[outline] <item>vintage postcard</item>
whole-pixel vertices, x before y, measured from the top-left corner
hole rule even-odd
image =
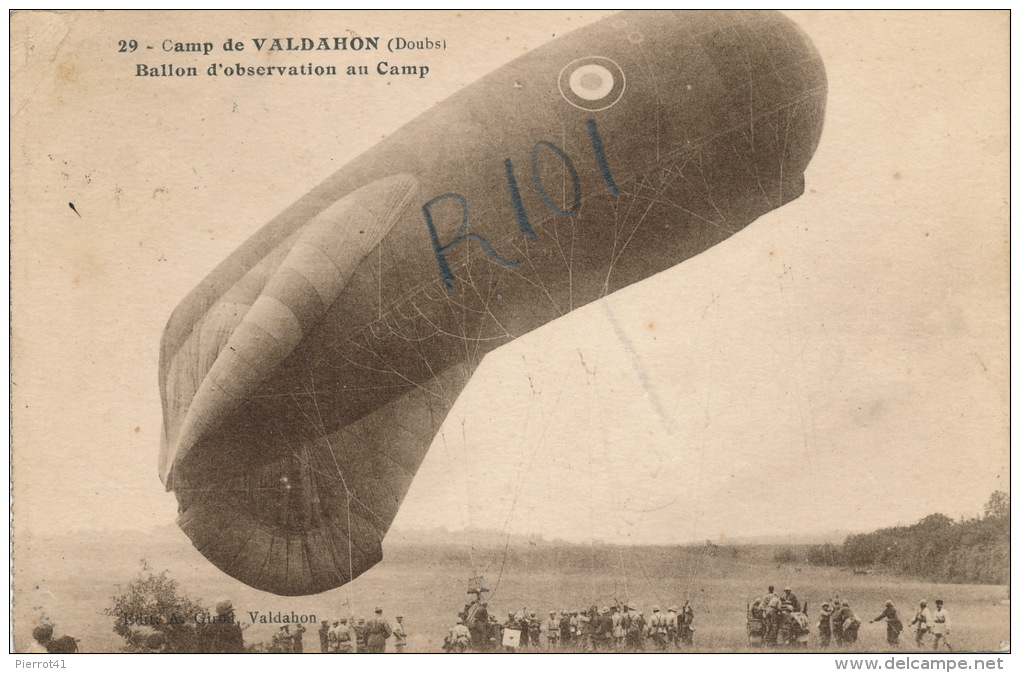
[[[574,11],[198,11],[22,11],[11,14],[11,375],[13,532],[12,653],[816,653],[922,657],[933,652],[1009,651],[1009,12],[626,12]]]

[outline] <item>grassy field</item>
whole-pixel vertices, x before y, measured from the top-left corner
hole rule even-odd
[[[748,646],[745,628],[746,601],[764,592],[767,585],[791,586],[802,601],[808,601],[811,624],[810,650],[817,651],[817,611],[823,600],[838,595],[849,600],[862,624],[859,643],[850,651],[887,652],[884,623],[866,623],[880,613],[885,600],[892,600],[908,623],[919,600],[943,598],[952,619],[954,647],[970,651],[995,651],[1009,639],[1008,588],[994,585],[939,585],[879,574],[857,575],[846,569],[775,563],[768,547],[595,547],[542,544],[480,550],[451,545],[387,545],[384,561],[346,587],[311,597],[281,597],[257,591],[221,574],[183,540],[163,534],[112,540],[99,536],[59,540],[37,540],[16,550],[14,633],[16,649],[26,648],[32,626],[44,615],[55,624],[58,635],[69,633],[80,638],[86,652],[117,652],[123,642],[112,631],[113,618],[102,614],[118,586],[128,583],[139,571],[139,558],[146,557],[156,571],[166,568],[188,594],[210,605],[220,595],[230,596],[244,620],[248,611],[279,611],[333,618],[351,612],[367,618],[378,604],[390,619],[403,613],[409,637],[408,652],[436,652],[467,599],[467,581],[475,569],[485,575],[489,588],[490,610],[501,618],[524,607],[546,616],[549,610],[577,609],[618,600],[635,604],[649,616],[654,603],[664,608],[690,600],[695,611],[695,651],[736,652],[758,651]],[[245,632],[246,642],[268,641],[279,626],[253,623]],[[314,624],[305,636],[306,651],[319,651]],[[901,636],[901,651],[915,651],[912,632]]]

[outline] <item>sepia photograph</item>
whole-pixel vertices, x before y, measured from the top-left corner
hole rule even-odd
[[[818,655],[870,656],[879,668],[926,668],[953,652],[994,658],[1010,651],[1009,270],[1010,11],[66,11],[10,12],[10,279],[11,533],[10,653],[17,655],[271,653]]]

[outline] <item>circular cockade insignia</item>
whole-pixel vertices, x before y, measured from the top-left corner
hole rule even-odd
[[[558,82],[559,89],[565,100],[575,107],[588,111],[599,111],[607,109],[620,100],[625,90],[625,76],[619,65],[609,58],[598,56],[588,56],[573,61],[561,70]]]

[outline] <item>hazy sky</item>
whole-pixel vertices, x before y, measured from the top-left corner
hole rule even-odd
[[[822,142],[806,174],[806,194],[693,260],[577,311],[489,355],[460,398],[419,472],[393,527],[473,526],[586,541],[655,542],[875,527],[914,521],[929,513],[976,514],[993,489],[1008,489],[1008,14],[790,13],[822,52],[830,83]],[[12,31],[12,208],[14,486],[16,531],[50,535],[69,528],[143,528],[173,521],[177,506],[156,475],[161,416],[157,380],[158,339],[174,306],[219,262],[273,216],[352,158],[426,108],[525,51],[603,14],[398,15],[389,13],[307,18],[225,15],[222,23],[175,13],[136,23],[130,37],[159,44],[165,38],[214,41],[256,35],[377,34],[444,37],[448,51],[409,57],[430,64],[429,78],[233,81],[206,78],[159,81],[133,77],[135,58],[116,53],[123,17],[80,13],[14,16]]]

